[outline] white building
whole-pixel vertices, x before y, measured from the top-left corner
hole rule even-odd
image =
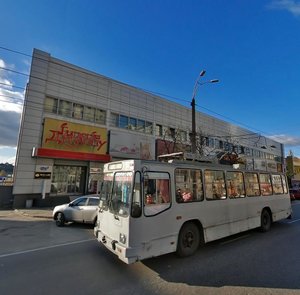
[[[100,177],[103,164],[110,160],[128,158],[141,158],[156,159],[158,155],[177,151],[183,148],[186,150],[190,149],[190,136],[192,121],[191,109],[136,88],[70,64],[55,58],[45,52],[34,49],[29,82],[27,87],[19,135],[17,156],[14,174],[14,207],[24,207],[27,200],[34,200],[36,206],[48,206],[62,202],[62,198],[69,200],[69,197],[95,190],[96,180]],[[248,169],[283,170],[283,145],[258,134],[204,114],[196,112],[196,126],[201,138],[199,148],[205,155],[216,156],[225,152],[236,152]]]

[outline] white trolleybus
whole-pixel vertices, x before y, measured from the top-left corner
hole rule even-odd
[[[235,169],[229,165],[220,165],[190,161],[178,161],[171,163],[142,160],[124,160],[104,164],[104,180],[101,186],[99,210],[97,222],[94,231],[97,240],[118,256],[123,261],[129,264],[144,259],[174,252],[183,257],[194,254],[202,244],[247,230],[259,227],[265,232],[269,230],[273,222],[291,217],[291,204],[285,175],[278,172],[266,172]]]

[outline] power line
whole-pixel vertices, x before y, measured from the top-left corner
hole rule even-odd
[[[146,92],[153,95],[159,95],[170,98],[179,101],[190,103],[190,101],[186,100],[176,97],[161,93],[141,88],[134,86],[103,76],[99,74],[89,72],[88,70],[74,69],[74,66],[70,66],[57,62],[39,57],[33,56],[25,53],[0,46],[0,49],[32,58],[34,58],[48,63],[55,64],[63,68],[71,69],[71,70],[83,73],[90,76],[97,77],[101,76],[106,79],[111,79],[116,83],[125,85],[129,87],[132,87],[138,90]],[[59,86],[68,88],[85,93],[98,96],[101,96],[107,99],[108,98],[97,93],[92,93],[88,91],[84,91],[78,88],[64,84],[59,83],[47,80],[28,74],[10,69],[2,67],[0,69],[9,71],[18,74],[32,78],[38,79],[43,81],[47,81],[47,83],[51,83]],[[267,134],[266,132],[250,126],[238,121],[211,110],[205,107],[200,107],[197,109],[201,108],[207,111],[220,117],[250,129],[258,131],[263,134]],[[124,104],[124,103],[118,100],[114,100],[117,102]],[[129,103],[128,106],[132,106]],[[168,114],[160,113],[166,115]],[[158,96],[158,98],[162,98],[160,97]]]

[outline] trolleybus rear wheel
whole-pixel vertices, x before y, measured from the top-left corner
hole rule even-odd
[[[261,214],[261,226],[260,228],[262,232],[266,232],[270,230],[272,222],[272,218],[269,211],[265,209],[264,209]]]
[[[200,235],[198,227],[194,224],[194,223],[191,222],[184,224],[180,231],[178,239],[177,250],[177,254],[181,257],[185,257],[193,255],[197,250],[199,246],[200,242]]]

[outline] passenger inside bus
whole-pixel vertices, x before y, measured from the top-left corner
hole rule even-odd
[[[191,193],[188,189],[184,189],[178,188],[176,192],[176,198],[177,202],[189,202],[193,200],[193,196],[192,191]]]

